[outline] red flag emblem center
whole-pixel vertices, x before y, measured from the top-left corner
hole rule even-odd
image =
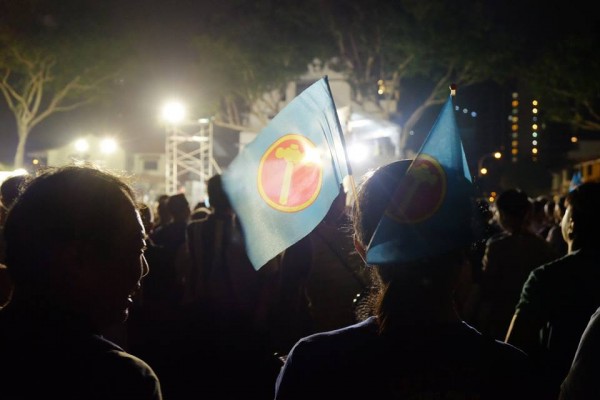
[[[307,137],[297,134],[287,134],[280,138],[269,147],[261,158],[258,170],[257,186],[262,199],[273,208],[285,212],[296,212],[304,209],[311,205],[318,196],[322,184],[323,170],[317,147]]]
[[[436,159],[426,154],[421,154],[414,161],[399,185],[386,211],[386,215],[400,223],[418,223],[432,216],[438,210],[442,203],[446,194],[447,184],[446,175],[444,170]]]

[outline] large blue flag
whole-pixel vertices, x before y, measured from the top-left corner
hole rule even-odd
[[[474,210],[472,181],[455,118],[451,95],[443,107],[426,139],[397,188],[370,242],[367,253],[367,262],[371,264],[404,263],[439,255],[470,243],[473,239],[472,219]]]
[[[246,145],[222,175],[224,188],[236,213],[240,219],[246,242],[246,248],[250,261],[257,270],[274,257],[307,235],[323,220],[335,198],[339,195],[343,179],[350,174],[346,156],[343,134],[327,78],[324,77],[307,88],[274,117],[252,142]]]

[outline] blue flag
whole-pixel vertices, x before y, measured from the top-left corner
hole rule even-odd
[[[249,259],[257,270],[274,257],[307,235],[323,220],[335,198],[339,195],[343,179],[350,174],[346,156],[343,134],[327,78],[324,77],[307,88],[274,117],[252,142],[246,145],[222,175],[224,189],[242,225]]]
[[[451,95],[443,107],[425,141],[396,189],[388,206],[377,227],[369,245],[367,253],[367,262],[371,264],[405,263],[439,255],[470,243],[474,234],[472,220],[474,209],[472,181],[455,118]]]
[[[568,191],[570,192],[572,191],[580,185],[582,184],[582,177],[581,172],[580,170],[576,170],[573,174],[572,179],[571,179]]]

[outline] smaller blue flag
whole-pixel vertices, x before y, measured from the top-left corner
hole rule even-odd
[[[327,78],[324,77],[307,88],[274,117],[266,127],[238,155],[222,175],[224,189],[241,223],[244,234],[248,256],[257,271],[270,260],[311,232],[324,218],[335,198],[339,195],[344,177],[350,174],[345,149],[343,134]]]
[[[582,177],[581,172],[580,170],[576,170],[573,174],[572,179],[571,179],[568,191],[570,192],[572,191],[580,185],[582,184]]]
[[[439,255],[472,242],[474,233],[472,224],[474,208],[472,180],[455,118],[451,95],[443,107],[426,139],[394,193],[390,202],[375,231],[367,250],[367,263],[372,264],[405,263]]]

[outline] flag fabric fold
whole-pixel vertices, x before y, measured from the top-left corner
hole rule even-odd
[[[246,145],[222,174],[224,189],[240,221],[244,234],[248,256],[257,271],[274,257],[307,235],[323,220],[335,198],[339,195],[343,179],[349,175],[349,166],[346,157],[343,134],[327,78],[323,77],[303,91],[275,116],[253,141]]]
[[[472,181],[454,113],[452,96],[449,96],[428,135],[397,188],[370,241],[367,252],[367,263],[372,264],[405,263],[436,256],[473,242],[475,231],[472,224],[475,210],[473,198],[474,192]]]

